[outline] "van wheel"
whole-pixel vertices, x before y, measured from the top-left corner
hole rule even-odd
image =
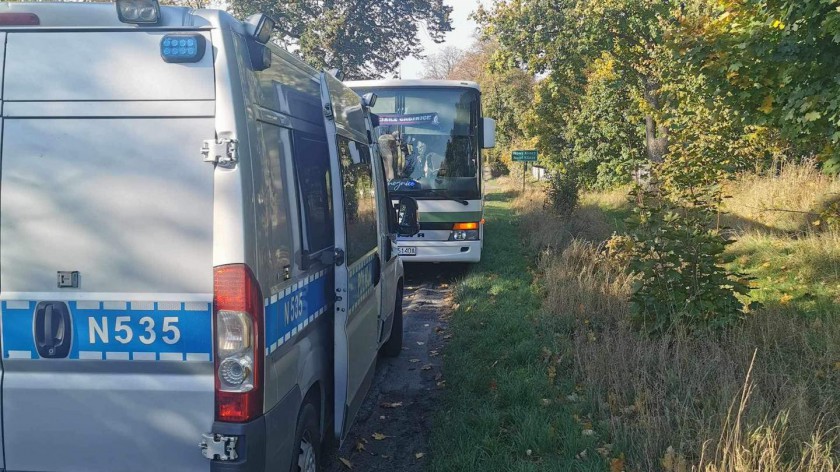
[[[381,348],[381,353],[387,357],[398,357],[402,350],[403,340],[403,290],[401,286],[397,291],[396,304],[394,314],[394,318],[389,339]]]
[[[293,461],[291,472],[321,472],[320,453],[320,436],[317,413],[315,408],[311,403],[307,403],[303,408],[299,417],[296,429],[295,444],[295,454],[293,454]]]

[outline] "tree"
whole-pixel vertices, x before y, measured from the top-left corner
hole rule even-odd
[[[744,112],[746,121],[753,125],[775,127],[796,144],[802,154],[820,156],[831,171],[840,172],[840,82],[837,71],[840,66],[840,0],[720,0],[686,18],[680,36],[680,49],[685,52],[686,62],[709,77],[708,94],[728,93]]]
[[[231,10],[241,18],[259,12],[268,14],[277,21],[276,39],[285,45],[288,49],[296,51],[310,64],[319,69],[336,68],[343,72],[347,79],[380,78],[395,71],[403,58],[413,55],[420,55],[423,49],[419,39],[420,27],[424,28],[435,42],[443,42],[445,33],[452,30],[450,15],[453,8],[444,4],[443,0],[300,0],[292,2],[275,0],[231,0]]]
[[[615,59],[615,70],[623,79],[644,101],[646,108],[644,117],[646,150],[651,161],[661,162],[668,149],[667,129],[655,119],[662,106],[660,94],[661,82],[655,67],[656,58],[663,46],[665,33],[669,27],[669,21],[679,14],[680,7],[669,1],[629,0],[559,0],[548,2],[537,0],[498,1],[490,11],[480,8],[476,16],[486,36],[497,38],[503,48],[497,58],[500,65],[510,67],[526,67],[536,74],[547,74],[550,81],[542,98],[557,103],[562,108],[574,103],[585,93],[587,68],[606,53]]]
[[[441,51],[431,54],[424,59],[423,63],[424,69],[424,78],[429,79],[436,79],[440,80],[452,78],[452,73],[464,56],[464,51],[458,47],[452,46],[446,46]]]

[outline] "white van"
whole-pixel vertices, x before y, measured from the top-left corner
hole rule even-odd
[[[126,0],[113,4],[0,3],[0,253],[0,469],[7,472],[204,471],[317,471],[321,443],[333,436],[343,439],[370,385],[378,352],[397,355],[401,346],[403,268],[394,250],[395,233],[417,232],[416,202],[404,198],[399,216],[389,209],[383,166],[372,137],[369,109],[376,97],[361,98],[330,75],[319,73],[269,42],[274,22],[260,14],[243,23],[223,12],[158,6],[155,0]]]

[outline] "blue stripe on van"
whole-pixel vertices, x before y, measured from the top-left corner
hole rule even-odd
[[[374,252],[363,259],[350,266],[349,270],[348,293],[348,303],[351,312],[357,308],[359,304],[363,301],[372,293],[374,286],[374,275],[373,271],[374,267],[374,262],[378,254]]]
[[[265,300],[266,355],[270,355],[289,341],[316,319],[325,314],[329,308],[328,296],[332,286],[333,270],[322,270],[316,274],[311,275],[280,292]]]
[[[77,360],[179,361],[186,362],[212,362],[212,303],[206,302],[67,301],[73,324],[71,351],[67,358]],[[2,326],[2,352],[4,359],[40,359],[35,344],[33,330],[36,301],[3,301],[0,305]]]

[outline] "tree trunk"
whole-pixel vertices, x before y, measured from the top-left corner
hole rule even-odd
[[[646,125],[646,146],[649,160],[654,163],[661,163],[668,151],[668,132],[666,128],[660,124],[658,124],[653,116],[649,115],[645,117]],[[652,110],[659,111],[661,106],[658,95],[660,86],[658,80],[647,78],[645,82],[644,98]]]

